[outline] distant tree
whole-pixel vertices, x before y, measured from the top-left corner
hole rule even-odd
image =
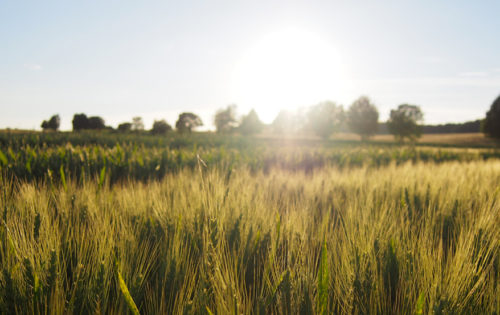
[[[259,133],[263,128],[263,123],[262,123],[254,109],[252,109],[247,115],[243,117],[240,124],[238,128],[241,134],[244,135],[251,135]]]
[[[126,123],[122,123],[118,125],[118,131],[123,132],[127,132],[131,131],[132,127],[132,124],[128,122],[124,122]]]
[[[334,133],[338,131],[343,123],[345,114],[344,115],[343,107],[338,105],[333,102],[329,101],[325,101],[311,107],[308,113],[308,128],[311,130],[317,135],[325,139],[329,137]]]
[[[237,123],[236,114],[236,105],[232,104],[225,109],[219,109],[216,113],[214,119],[214,124],[218,133],[225,133],[232,132],[235,128]]]
[[[488,136],[494,138],[500,138],[500,95],[492,104],[490,108],[486,114],[486,118],[483,120],[482,127],[482,131]]]
[[[482,120],[479,119],[474,121],[469,121],[461,123],[450,123],[435,125],[422,125],[422,130],[423,134],[434,134],[457,133],[474,133],[481,132],[481,124]]]
[[[155,120],[152,127],[151,132],[152,134],[156,135],[160,135],[165,134],[171,130],[172,130],[172,128],[165,120],[161,120],[157,121]]]
[[[295,115],[288,111],[282,110],[278,113],[278,114],[274,120],[271,125],[274,133],[279,134],[289,134],[294,132],[297,128],[297,120],[296,115]]]
[[[175,126],[177,130],[181,133],[185,133],[186,132],[191,133],[192,129],[196,128],[203,125],[203,123],[199,116],[193,113],[187,112],[185,112],[180,114],[177,121]]]
[[[99,130],[104,129],[106,128],[104,119],[98,116],[93,116],[88,118],[88,127],[87,129]]]
[[[60,123],[60,119],[59,115],[54,115],[47,121],[44,120],[41,125],[41,126],[44,131],[47,130],[51,130],[56,131],[59,129]]]
[[[104,119],[98,116],[88,117],[84,114],[80,114],[75,114],[73,120],[72,119],[73,129],[75,131],[89,129],[93,129],[97,130],[104,129],[106,128],[105,124]]]
[[[75,131],[77,131],[87,129],[89,124],[87,116],[85,114],[81,113],[82,114],[75,114],[72,121],[73,129]]]
[[[144,124],[142,118],[138,116],[134,117],[133,116],[132,123],[132,130],[135,131],[143,131],[144,129]]]
[[[366,140],[377,132],[378,126],[378,120],[379,114],[376,107],[370,101],[367,97],[362,96],[353,103],[350,107],[347,113],[347,123],[350,130],[355,133],[361,136],[361,140]]]
[[[403,142],[406,137],[412,142],[421,136],[421,126],[417,124],[423,120],[423,114],[419,106],[406,104],[398,105],[398,108],[394,110],[391,110],[389,119],[387,122],[387,126],[390,133],[394,135],[395,139],[399,141],[399,142]]]

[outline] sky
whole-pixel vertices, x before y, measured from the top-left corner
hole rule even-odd
[[[424,123],[462,122],[482,118],[500,92],[500,42],[498,38],[500,1],[427,1],[334,1],[189,1],[46,1],[0,0],[0,128],[40,129],[41,122],[55,114],[61,116],[61,129],[70,130],[74,113],[100,116],[113,127],[136,116],[143,117],[146,128],[150,128],[154,120],[165,119],[173,126],[180,112],[192,111],[202,118],[206,129],[213,129],[213,117],[217,109],[235,103],[241,116],[254,108],[264,122],[270,123],[281,109],[292,110],[309,106],[328,99],[346,107],[362,95],[368,96],[379,109],[381,121],[387,119],[390,110],[403,103],[419,105],[424,113]]]

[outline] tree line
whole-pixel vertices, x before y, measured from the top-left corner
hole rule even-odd
[[[306,133],[313,134],[326,139],[335,133],[341,131],[350,131],[359,135],[362,140],[366,140],[377,133],[379,113],[377,108],[368,97],[362,96],[352,103],[346,111],[343,106],[330,101],[321,102],[305,110],[296,112],[280,111],[270,127],[275,134],[302,134]],[[413,141],[421,135],[421,129],[419,124],[423,119],[423,114],[419,106],[407,104],[403,104],[391,111],[387,125],[392,134],[400,141],[408,140]],[[217,132],[222,133],[234,133],[238,132],[244,135],[254,134],[260,132],[264,126],[253,109],[238,122],[236,118],[236,105],[231,105],[217,111],[214,120]]]
[[[367,140],[381,129],[383,133],[390,133],[399,141],[415,141],[422,133],[473,132],[480,130],[490,137],[500,138],[500,96],[494,101],[486,115],[486,119],[459,124],[448,124],[432,126],[420,125],[423,121],[423,113],[418,105],[402,104],[390,111],[389,119],[383,124],[378,123],[379,113],[377,108],[368,97],[362,96],[352,103],[348,109],[344,110],[343,106],[331,101],[324,101],[305,109],[294,112],[283,110],[279,112],[277,116],[268,128],[275,134],[314,134],[325,139],[337,132],[345,132],[349,131],[359,135],[362,140]],[[217,133],[251,135],[260,133],[265,126],[253,109],[246,115],[238,119],[237,106],[233,104],[216,111],[213,122]],[[73,131],[115,129],[105,125],[104,119],[98,116],[87,117],[84,113],[74,114],[72,122]],[[181,133],[190,133],[197,128],[204,125],[201,119],[197,114],[189,112],[180,113],[175,125],[175,131]],[[134,117],[131,122],[125,122],[118,125],[117,132],[146,132],[143,121],[141,117]],[[156,135],[162,135],[174,130],[172,126],[163,120],[155,120],[149,132]],[[58,130],[60,125],[60,115],[54,115],[48,121],[44,120],[41,125],[43,130]]]

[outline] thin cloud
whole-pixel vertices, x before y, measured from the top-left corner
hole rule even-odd
[[[474,72],[462,72],[458,74],[459,76],[464,77],[483,77],[488,76],[488,72],[482,71],[476,71]]]
[[[32,71],[38,71],[42,70],[42,66],[38,64],[24,64],[24,68],[25,68]]]

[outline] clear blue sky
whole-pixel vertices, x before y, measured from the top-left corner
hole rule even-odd
[[[154,119],[165,119],[172,125],[181,111],[192,111],[200,115],[208,128],[212,128],[212,117],[217,109],[236,102],[241,115],[254,108],[264,121],[270,123],[280,108],[292,109],[329,99],[348,107],[359,95],[368,95],[378,107],[383,121],[387,118],[389,110],[402,103],[418,104],[423,109],[426,123],[457,122],[481,118],[500,92],[500,1],[198,1],[43,1],[1,0],[0,6],[0,128],[39,128],[41,121],[57,113],[62,117],[62,129],[70,129],[73,114],[83,112],[89,115],[101,115],[112,127],[135,116],[142,116],[148,129]]]

